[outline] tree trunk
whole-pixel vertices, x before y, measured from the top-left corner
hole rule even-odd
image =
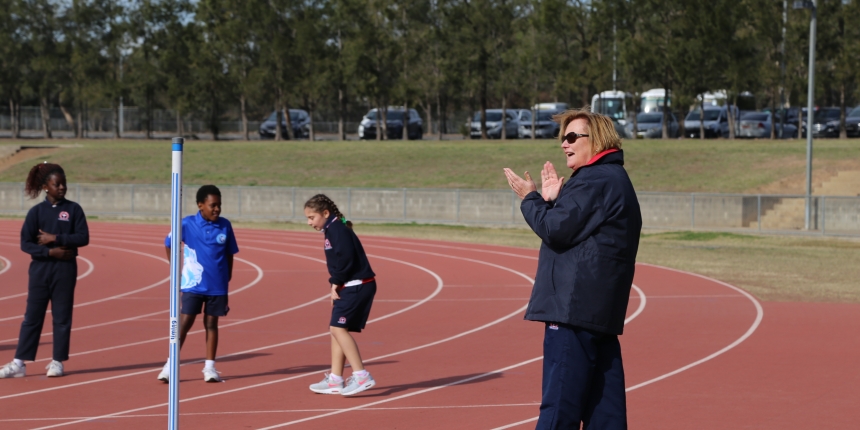
[[[700,124],[699,126],[700,136],[700,140],[705,140],[704,119],[704,94],[701,94],[701,97],[699,107]]]
[[[338,136],[340,141],[346,140],[345,123],[345,110],[344,108],[345,104],[345,100],[344,93],[343,89],[338,89]]]
[[[117,139],[121,138],[119,130],[119,106],[118,102],[115,98],[113,106],[114,113],[113,118],[113,138]]]
[[[182,125],[182,121],[180,112],[177,110],[175,111],[176,121],[176,136],[178,137],[182,137],[183,135]]]
[[[802,138],[804,137],[803,130],[803,118],[802,107],[798,107],[798,126],[797,124],[798,131],[798,138]]]
[[[52,138],[49,121],[50,119],[49,114],[50,116],[49,106],[47,97],[40,97],[40,111],[42,123],[43,134],[44,138],[48,139]]]
[[[532,109],[531,124],[531,139],[534,140],[536,139],[537,129],[536,131],[537,121],[537,117],[539,112],[540,111],[536,109]]]
[[[401,136],[402,140],[406,141],[409,139],[408,132],[408,128],[410,116],[409,107],[408,101],[404,103],[404,112],[403,116],[402,125],[403,126]]]
[[[286,124],[287,138],[289,140],[294,140],[296,137],[293,130],[291,120],[290,110],[287,103],[285,101],[282,105],[282,110]]]
[[[242,125],[242,129],[244,138],[244,140],[249,141],[250,139],[248,125],[248,121],[246,107],[247,102],[246,97],[243,92],[240,96],[240,109]]]
[[[316,140],[314,125],[314,105],[313,101],[308,103],[309,125],[308,123],[309,130],[309,134],[308,139],[312,142]]]
[[[506,95],[502,97],[502,126],[500,138],[503,140],[507,140],[507,133],[506,129],[507,125],[506,104]]]
[[[58,103],[61,111],[67,123],[71,130],[75,131],[75,138],[79,137],[77,133],[77,127],[73,115],[69,112],[65,106],[60,103]]]
[[[735,123],[735,112],[733,108],[736,106],[737,100],[736,94],[733,98],[732,103],[728,107],[727,111],[729,131],[729,139],[734,140],[735,138],[735,132],[736,128]]]
[[[274,141],[283,141],[283,135],[281,125],[281,118],[280,101],[283,95],[282,90],[278,87],[276,101],[274,106],[275,116],[275,121],[276,123],[275,128],[275,132]]]
[[[381,125],[382,127],[380,134],[383,140],[388,140],[387,129],[387,100],[383,101]]]
[[[12,136],[13,139],[18,139],[20,136],[20,105],[11,97],[9,101],[10,107],[10,117]]]
[[[382,134],[381,121],[380,121],[382,113],[382,108],[381,108],[379,103],[377,101],[377,111],[375,117],[375,130],[376,128],[375,140],[380,141],[382,140]]]
[[[839,134],[839,139],[847,139],[846,119],[845,85],[843,81],[840,86],[840,111]]]
[[[770,125],[770,139],[774,141],[777,137],[776,128],[776,96],[777,90],[772,87],[771,94],[770,112],[771,111],[770,118],[771,116]]]
[[[668,121],[670,113],[667,108],[667,103],[669,91],[667,85],[664,90],[664,95],[662,105],[662,139],[669,139]]]
[[[634,110],[632,118],[633,120],[633,133],[632,138],[635,139],[638,137],[638,115],[640,106],[640,102],[639,93],[634,93]]]
[[[83,136],[83,107],[79,102],[79,107],[77,111],[77,120],[76,122],[77,126],[75,130],[75,137],[78,138],[82,138]]]
[[[439,91],[437,89],[436,96],[437,118],[439,122],[438,129],[438,140],[441,141],[443,137],[443,134],[445,126],[445,119],[442,114],[442,109],[441,96]]]
[[[486,96],[486,85],[485,83],[483,89],[482,87],[481,96],[480,119],[481,135],[482,139],[488,139],[486,120],[487,97]]]

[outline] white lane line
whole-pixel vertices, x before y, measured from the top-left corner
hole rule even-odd
[[[503,408],[512,407],[530,407],[539,406],[541,402],[530,402],[528,403],[494,404],[459,405],[431,406],[378,407],[363,408],[362,411],[405,411],[418,410],[461,409]],[[280,414],[330,412],[340,410],[335,408],[318,408],[316,409],[295,409],[273,410],[235,411],[219,411],[191,413],[180,413],[180,416],[239,415]],[[0,422],[23,422],[46,421],[58,421],[84,419],[90,419],[87,417],[44,417],[40,418],[22,418],[0,419]],[[139,414],[118,416],[113,418],[147,418],[166,417],[166,414]]]
[[[523,307],[503,317],[484,325],[441,340],[392,353],[371,358],[364,360],[365,363],[371,362],[394,356],[411,352],[433,346],[459,338],[475,332],[480,331],[520,314],[525,310],[527,306]],[[320,374],[314,371],[262,383],[225,391],[180,400],[180,403],[218,396],[274,384]],[[35,430],[52,428],[94,420],[117,416],[154,408],[166,406],[167,402],[159,404],[147,406],[100,416],[43,427]],[[522,273],[506,267],[478,260],[471,260],[475,262],[508,271],[522,277],[530,283],[534,283],[533,279]],[[434,297],[442,288],[441,279],[430,270],[422,267],[422,269],[431,273],[439,280],[440,284],[434,293]],[[470,260],[442,254],[437,254],[443,257],[461,260]],[[368,323],[386,318],[390,315],[386,315]],[[328,332],[313,337],[329,336]],[[160,367],[148,371],[160,370]],[[259,348],[254,351],[266,348]],[[420,253],[429,253],[418,251]]]
[[[73,332],[99,327],[116,324],[117,323],[138,320],[164,313],[169,311],[169,309],[158,311],[132,317],[95,324],[87,326],[77,327],[72,328]],[[231,291],[227,294],[231,296],[252,287],[258,283],[263,277],[264,272],[259,266],[247,260],[236,257],[236,260],[251,266],[257,271],[257,277],[253,281],[234,291]],[[18,337],[2,340],[0,340],[0,344],[10,342],[17,341]],[[49,336],[53,334],[52,332],[48,332],[41,335],[43,337]],[[192,333],[197,333],[202,332],[199,330]],[[36,360],[38,361],[45,361],[48,359]],[[163,300],[163,298],[157,298],[157,300]]]
[[[11,268],[12,264],[10,260],[5,257],[1,256],[0,255],[0,260],[4,261],[3,262],[3,267],[0,271],[0,275],[4,274],[6,272]]]
[[[169,275],[168,277],[157,282],[142,288],[124,293],[88,302],[81,303],[73,305],[73,308],[83,307],[112,300],[144,291],[155,287],[169,281]],[[150,257],[169,264],[165,258],[137,251],[100,245],[95,245],[91,244],[88,246],[127,252]],[[0,318],[0,322],[5,321],[23,318],[23,315],[11,317]],[[52,312],[49,309],[47,313]]]
[[[644,263],[637,263],[637,264],[694,276],[719,284],[737,291],[751,301],[756,309],[756,317],[753,323],[743,335],[727,346],[701,359],[667,373],[646,381],[627,388],[625,391],[628,392],[638,389],[670,377],[711,360],[725,353],[734,348],[752,335],[760,324],[763,318],[763,309],[759,301],[742,289],[721,281],[691,272],[660,266]],[[538,417],[532,418],[492,429],[493,430],[502,430],[537,421]]]
[[[444,388],[469,382],[475,380],[502,373],[508,370],[523,366],[542,359],[542,357],[537,357],[483,374],[474,376],[449,383],[386,399],[362,405],[305,418],[263,428],[259,430],[266,430],[288,426],[326,417],[362,409],[369,406],[373,406],[390,402],[434,391]]]
[[[85,385],[143,374],[161,370],[161,367],[109,377],[26,392],[0,396],[0,400],[8,398],[17,397]],[[403,261],[382,257],[382,258],[412,266],[431,274],[437,281],[437,288],[423,301],[399,310],[368,321],[368,324],[380,321],[414,308],[430,300],[441,292],[443,285],[442,279],[438,275],[426,268]],[[325,336],[330,336],[330,332],[326,332],[302,338],[219,356],[218,359],[245,354],[287,345]],[[330,298],[329,293],[308,302],[269,314],[229,324],[221,325],[219,329],[237,325],[292,311]],[[166,340],[166,336],[154,339],[79,353],[71,354],[69,357],[89,354],[131,346]],[[325,264],[325,261],[311,257],[279,251],[244,246],[248,249],[258,249],[264,251],[303,258]],[[203,362],[202,359],[181,364],[181,366]],[[202,333],[206,330],[197,330],[188,334]]]
[[[92,273],[94,269],[94,264],[89,260],[83,257],[79,256],[77,258],[84,260],[84,262],[88,264],[88,270],[84,274],[77,276],[76,280],[80,280],[86,277]],[[28,292],[21,293],[2,297],[0,297],[0,301],[18,297],[27,296]],[[1,256],[0,258],[6,262],[6,266],[0,273],[1,274],[8,270],[12,263],[7,259]]]

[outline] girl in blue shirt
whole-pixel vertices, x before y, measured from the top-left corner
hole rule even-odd
[[[330,278],[332,310],[330,324],[332,359],[331,370],[322,381],[309,387],[311,391],[322,394],[340,394],[346,396],[357,394],[374,386],[376,382],[364,366],[356,343],[350,332],[359,332],[365,327],[377,287],[375,277],[359,239],[352,229],[352,223],[345,218],[331,199],[321,193],[308,200],[304,207],[308,225],[324,233],[324,249]],[[353,369],[352,376],[345,381],[342,376],[346,359]]]

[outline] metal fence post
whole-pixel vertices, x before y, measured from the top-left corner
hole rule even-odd
[[[761,210],[761,194],[757,195],[757,216],[758,230],[760,233],[761,229],[762,220],[761,217],[762,217]]]
[[[820,219],[821,225],[821,235],[825,235],[826,232],[825,227],[826,214],[825,210],[826,206],[826,198],[827,197],[823,196],[819,199],[821,199],[821,204],[820,213],[821,221]]]
[[[351,188],[347,187],[347,217],[351,218],[351,196],[352,198],[351,192]]]
[[[291,219],[295,219],[296,215],[296,186],[292,187],[292,210]]]
[[[517,222],[516,221],[516,205],[517,197],[518,197],[514,191],[511,191],[512,200],[511,201],[512,204],[511,209],[511,220],[512,224]]]
[[[691,228],[695,228],[695,194],[691,192]]]
[[[134,214],[135,212],[135,184],[131,184],[131,213]]]
[[[456,189],[455,193],[456,195],[456,205],[455,203],[456,211],[456,222],[459,223],[460,221],[460,189]]]
[[[402,208],[403,216],[403,221],[406,222],[407,220],[407,188],[403,188],[402,190],[403,196],[403,204]]]
[[[24,184],[22,184],[21,189],[19,194],[20,198],[20,210],[24,210],[24,195],[26,187],[26,185]]]
[[[242,217],[242,188],[241,186],[237,186],[238,207],[238,217]]]

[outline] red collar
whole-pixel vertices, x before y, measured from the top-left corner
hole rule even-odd
[[[611,153],[617,152],[620,150],[616,148],[612,148],[599,153],[592,157],[586,164],[586,166],[590,165],[596,162],[603,157]]]

